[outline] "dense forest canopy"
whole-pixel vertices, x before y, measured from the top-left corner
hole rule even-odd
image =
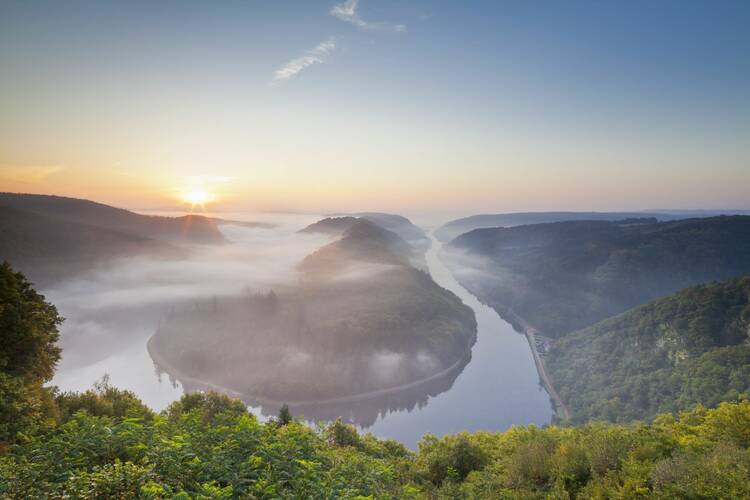
[[[727,281],[696,286],[655,301],[566,336],[554,344],[547,357],[547,366],[556,388],[567,404],[576,423],[598,418],[621,422],[654,417],[657,413],[686,409],[698,403],[710,406],[750,393],[750,276]]]
[[[286,411],[267,423],[260,423],[240,402],[215,393],[186,395],[156,415],[131,394],[103,384],[88,392],[57,395],[58,421],[52,428],[25,435],[23,440],[0,454],[0,496],[11,498],[358,498],[401,499],[458,498],[747,498],[750,494],[750,402],[722,403],[716,410],[699,407],[675,417],[668,414],[658,416],[651,425],[590,424],[579,427],[516,427],[504,432],[461,433],[440,438],[427,434],[414,452],[396,442],[359,434],[355,428],[340,421],[313,428],[293,420]]]

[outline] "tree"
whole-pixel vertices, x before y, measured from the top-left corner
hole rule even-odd
[[[293,418],[287,404],[283,404],[279,412],[278,418],[278,422],[280,426],[284,426],[292,422]]]
[[[23,274],[13,271],[8,261],[0,266],[0,444],[16,441],[20,435],[31,431],[54,413],[50,391],[42,387],[44,383],[52,378],[56,364],[60,358],[60,349],[56,344],[59,337],[58,327],[63,321],[54,305],[46,302],[44,296],[37,293]]]
[[[329,444],[336,446],[351,446],[355,447],[360,445],[360,439],[357,430],[353,425],[343,423],[339,416],[326,430]]]

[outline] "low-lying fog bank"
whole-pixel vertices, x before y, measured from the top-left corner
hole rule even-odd
[[[225,225],[220,228],[230,243],[219,246],[197,245],[189,247],[189,257],[185,259],[167,259],[142,256],[117,260],[107,265],[106,269],[91,271],[42,291],[54,303],[66,319],[61,328],[61,342],[63,357],[53,382],[63,390],[84,390],[105,373],[109,374],[114,385],[133,390],[154,408],[162,408],[182,392],[166,382],[160,384],[145,345],[169,310],[175,307],[186,307],[195,302],[239,294],[247,287],[257,290],[281,289],[293,282],[296,272],[294,267],[304,256],[329,241],[328,237],[312,234],[296,234],[299,228],[317,219],[315,216],[277,215],[271,220],[279,226],[272,229]],[[268,214],[248,218],[255,221]]]

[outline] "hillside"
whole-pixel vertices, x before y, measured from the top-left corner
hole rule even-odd
[[[506,227],[568,221],[578,221],[582,220],[591,221],[612,221],[633,218],[653,218],[661,220],[673,217],[653,212],[520,212],[516,213],[488,214],[480,214],[454,220],[444,224],[435,230],[435,237],[442,242],[449,242],[460,235],[481,228],[489,228]]]
[[[176,243],[221,243],[225,240],[217,227],[216,221],[199,215],[189,215],[177,217],[146,216],[122,209],[87,200],[55,196],[11,193],[0,193],[0,205],[40,215],[91,226],[95,226],[133,235]]]
[[[414,224],[407,218],[400,215],[375,212],[363,212],[352,214],[358,217],[368,220],[377,224],[385,229],[393,232],[397,234],[403,239],[418,248],[428,248],[431,243],[423,230]]]
[[[340,217],[327,217],[309,225],[298,232],[304,233],[312,233],[327,234],[333,236],[339,236],[357,222],[359,219],[352,216],[344,216]]]
[[[373,244],[383,246],[389,244],[385,240],[396,246],[385,253],[381,253],[381,258],[389,259],[388,253],[395,255],[403,261],[407,260],[413,266],[419,269],[426,270],[424,255],[431,243],[422,230],[412,224],[409,220],[404,217],[396,215],[376,213],[363,213],[356,216],[329,217],[316,222],[304,228],[299,232],[327,234],[331,236],[342,236],[355,226],[359,226],[359,231],[369,231],[371,240],[377,232],[381,233],[379,237],[382,241],[379,245],[374,241],[370,242],[369,251],[373,251]],[[354,240],[343,238],[343,245]],[[363,229],[367,226],[361,222],[369,224],[370,229]],[[383,231],[375,231],[379,228]]]
[[[527,212],[492,214],[480,214],[454,220],[447,223],[435,230],[435,235],[441,242],[448,242],[460,235],[476,229],[485,228],[508,227],[557,222],[586,220],[591,221],[611,221],[648,218],[660,221],[668,221],[684,219],[713,217],[724,215],[750,215],[750,211],[744,210],[647,210],[636,212]]]
[[[684,410],[699,403],[711,407],[722,401],[737,399],[740,394],[750,394],[750,276],[693,287],[642,306],[565,337],[554,344],[547,357],[547,369],[559,393],[572,412],[574,421],[581,422],[591,419],[603,419],[619,422],[652,418],[656,413]]]
[[[165,371],[226,388],[248,397],[279,403],[304,404],[394,390],[450,371],[454,378],[457,374],[453,368],[466,360],[476,336],[476,323],[472,311],[454,295],[435,284],[429,275],[408,265],[413,248],[397,235],[361,218],[345,231],[340,238],[306,257],[299,267],[301,273],[299,286],[266,294],[249,294],[221,299],[176,312],[167,318],[149,343],[152,355]]]
[[[339,239],[323,247],[306,257],[300,265],[300,269],[308,273],[331,272],[341,272],[345,267],[366,262],[377,264],[408,265],[415,251],[402,239],[398,235],[364,219],[347,219],[343,223],[341,219],[325,219],[315,224],[331,223],[327,226],[317,226],[322,229],[326,227],[334,227],[340,225],[347,225],[346,229],[341,232]]]
[[[0,206],[0,261],[6,260],[25,273],[36,283],[44,285],[85,270],[111,259],[142,254],[173,257],[183,255],[182,250],[165,242],[97,227]]]
[[[484,301],[506,316],[509,309],[546,335],[557,336],[582,328],[646,302],[695,284],[736,277],[750,272],[750,216],[723,216],[719,217],[654,223],[647,219],[617,222],[595,221],[580,221],[475,230],[456,238],[447,248],[443,255],[459,281]]]

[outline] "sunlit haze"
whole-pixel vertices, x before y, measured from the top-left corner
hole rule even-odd
[[[0,11],[0,190],[84,197],[129,208],[176,208],[204,197],[184,193],[210,193],[212,209],[292,210],[321,212],[374,209],[405,212],[459,212],[566,209],[585,210],[664,208],[749,208],[750,195],[750,5],[746,2],[551,2],[540,5],[523,2],[449,2],[361,0],[351,12],[333,1],[193,2],[3,2]]]

